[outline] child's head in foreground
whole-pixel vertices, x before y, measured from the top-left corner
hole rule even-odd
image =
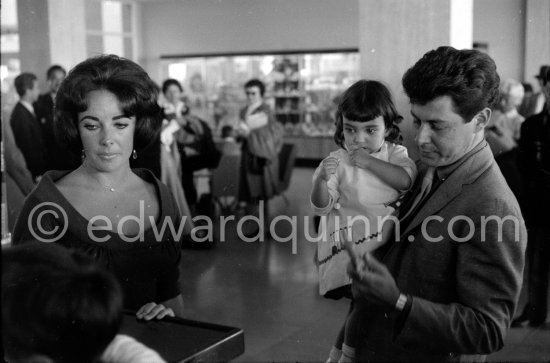
[[[74,362],[89,363],[97,361],[107,346],[119,330],[122,317],[122,295],[119,285],[112,275],[100,269],[85,257],[53,244],[31,243],[2,250],[2,329],[4,353],[8,362],[52,362],[59,363]]]

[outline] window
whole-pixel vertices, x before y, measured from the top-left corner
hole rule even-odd
[[[88,56],[93,56],[106,53],[119,55],[131,59],[136,59],[134,15],[135,10],[134,8],[135,4],[129,2],[105,0],[90,0],[85,2],[86,24],[86,36],[87,52]]]

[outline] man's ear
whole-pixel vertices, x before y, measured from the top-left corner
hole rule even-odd
[[[484,109],[477,113],[474,117],[473,122],[475,122],[475,131],[476,133],[484,129],[487,125],[489,123],[492,112],[493,111],[489,108],[484,108]]]

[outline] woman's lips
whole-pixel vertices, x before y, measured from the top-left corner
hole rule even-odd
[[[103,159],[109,160],[113,159],[119,155],[118,153],[102,153],[97,155]]]

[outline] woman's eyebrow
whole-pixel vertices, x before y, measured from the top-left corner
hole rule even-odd
[[[85,120],[88,119],[95,121],[99,121],[99,118],[96,117],[91,115],[85,115],[78,121],[81,122]],[[126,115],[119,115],[115,116],[111,119],[114,121],[125,118],[126,118],[130,117]]]
[[[96,117],[90,115],[86,115],[82,117],[79,121],[80,122],[85,121],[83,120],[89,119],[94,121],[98,121],[100,120]]]

